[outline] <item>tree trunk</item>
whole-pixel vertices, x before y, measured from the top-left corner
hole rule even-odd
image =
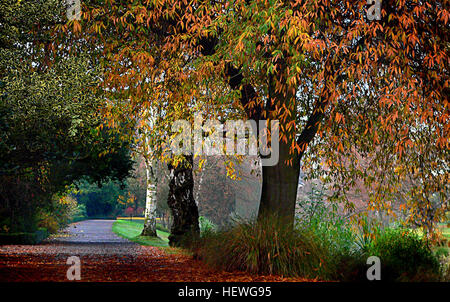
[[[193,170],[193,156],[186,156],[184,162],[175,167],[169,164],[170,177],[169,192],[167,203],[172,212],[173,222],[171,228],[171,234],[169,237],[169,242],[170,246],[180,246],[186,244],[188,240],[199,235],[198,208],[194,199],[193,191],[194,187]]]
[[[301,156],[296,150],[291,155],[289,151],[295,139],[295,133],[296,129],[293,127],[288,130],[284,129],[283,135],[287,138],[285,143],[284,139],[279,139],[279,160],[277,164],[273,166],[262,166],[262,191],[258,216],[258,221],[268,216],[274,216],[281,219],[293,225],[295,214],[295,208],[298,184],[300,173],[300,160]],[[271,75],[269,79],[269,100],[265,106],[260,105],[254,106],[250,109],[248,105],[252,103],[257,104],[257,94],[255,88],[248,84],[242,85],[243,77],[240,68],[236,68],[229,64],[225,69],[225,73],[229,78],[229,84],[232,89],[238,89],[240,86],[241,94],[241,103],[245,110],[248,118],[258,121],[269,116],[272,120],[279,119],[281,128],[296,118],[296,102],[295,95],[288,91],[285,95],[281,92],[277,92],[275,79],[282,77],[279,75]],[[292,111],[287,119],[283,120],[282,119],[272,115],[277,112],[276,108],[283,108],[283,104]],[[279,67],[280,72],[285,68],[283,61]]]
[[[295,95],[288,91],[284,94],[281,92],[276,92],[275,76],[270,76],[269,99],[266,110],[271,114],[276,114],[270,118],[279,121],[280,125],[279,150],[279,159],[277,164],[273,166],[262,166],[262,190],[259,210],[258,213],[258,220],[270,216],[281,220],[286,223],[293,225],[294,221],[298,185],[300,173],[300,156],[295,148],[291,153],[290,151],[295,142],[295,135],[296,131],[295,127],[288,129],[282,126],[295,121],[296,102]],[[284,106],[289,109],[291,114],[286,118],[278,117],[276,109]]]
[[[144,227],[142,231],[141,236],[152,236],[157,237],[156,226],[156,185],[157,181],[156,177],[156,173],[154,173],[153,169],[149,160],[146,160],[146,175],[147,179],[146,198],[146,202],[144,223]]]
[[[290,142],[286,143],[280,140],[279,153],[280,151],[279,161],[277,165],[273,166],[262,166],[262,190],[260,204],[258,214],[258,220],[268,216],[272,216],[281,219],[285,222],[293,225],[295,214],[295,209],[298,185],[300,173],[300,164],[298,159],[298,155],[289,154]],[[292,165],[287,164],[286,161],[291,159]]]

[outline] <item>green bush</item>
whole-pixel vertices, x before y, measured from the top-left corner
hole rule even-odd
[[[306,198],[300,199],[297,207],[301,210],[297,216],[297,227],[314,233],[316,240],[320,241],[322,246],[326,246],[329,259],[327,259],[327,267],[328,275],[332,280],[353,281],[359,281],[364,279],[367,266],[365,262],[366,259],[362,242],[358,242],[358,237],[353,230],[349,220],[339,213],[338,204],[326,202],[325,197],[324,188],[313,184],[310,191],[307,194]]]
[[[302,228],[295,229],[278,219],[272,217],[256,222],[247,222],[236,225],[229,230],[205,232],[193,252],[206,263],[213,267],[230,271],[240,270],[260,274],[275,274],[287,276],[299,276],[309,278],[321,277],[326,280],[329,276],[327,259],[329,259],[328,250],[313,233]]]
[[[217,226],[212,222],[210,220],[203,216],[200,216],[199,219],[199,223],[200,233],[202,234],[215,231],[216,229],[217,231]]]
[[[435,253],[436,257],[441,258],[439,257],[444,257],[444,258],[448,256],[449,256],[449,250],[445,247],[438,247],[437,249],[436,247]]]
[[[433,253],[424,240],[420,238],[417,234],[407,230],[398,228],[396,229],[385,229],[371,244],[367,253],[371,256],[378,256],[381,261],[381,279],[384,281],[437,281],[440,277],[440,265],[438,259]]]
[[[446,282],[450,282],[450,256],[441,256],[441,279],[440,281]]]
[[[70,217],[67,223],[73,223],[85,220],[87,219],[86,210],[86,206],[83,204],[77,204],[75,209],[74,210],[72,214],[71,212],[71,219]]]
[[[359,250],[365,253],[368,253],[371,245],[372,245],[375,238],[379,237],[382,232],[382,228],[380,224],[376,220],[370,219],[367,216],[363,216],[355,231],[355,244]]]
[[[51,234],[57,233],[60,228],[60,225],[56,217],[49,213],[45,212],[41,212],[39,216],[39,221],[38,225],[39,227],[47,229]]]
[[[79,204],[77,203],[76,207],[73,214],[74,217],[87,217],[86,210],[86,206],[83,204]]]
[[[343,216],[339,211],[338,204],[327,202],[325,199],[324,187],[313,184],[310,190],[305,198],[298,200],[298,207],[300,211],[297,217],[297,226],[310,229],[320,238],[325,241],[334,255],[347,254],[351,253],[356,248],[355,243],[356,238],[348,219]]]
[[[230,271],[237,270],[260,274],[273,274],[330,280],[353,281],[368,281],[366,275],[368,267],[366,263],[369,256],[378,256],[381,260],[381,280],[386,281],[429,281],[448,280],[450,276],[450,268],[441,266],[438,259],[423,240],[417,235],[399,227],[383,230],[377,222],[366,218],[358,230],[340,214],[336,205],[325,202],[323,191],[313,188],[311,193],[298,205],[301,210],[296,219],[296,224],[294,228],[273,217],[257,222],[242,222],[220,232],[211,227],[206,218],[200,217],[201,238],[190,247],[194,255],[213,267]]]
[[[77,201],[73,198],[69,196],[60,197],[56,195],[52,198],[52,202],[47,205],[46,207],[39,209],[37,216],[38,226],[45,228],[51,233],[57,233],[59,229],[66,227],[70,223],[82,220],[86,217],[85,212],[86,214],[85,206],[77,204]]]

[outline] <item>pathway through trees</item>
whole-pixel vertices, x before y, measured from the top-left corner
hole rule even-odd
[[[207,268],[202,262],[195,260],[191,256],[171,253],[168,249],[142,246],[119,237],[111,231],[113,220],[88,220],[72,224],[62,232],[38,245],[6,245],[0,246],[0,282],[15,281],[68,281],[65,274],[70,266],[66,262],[69,256],[79,256],[81,263],[81,282],[94,281],[100,282],[105,281],[142,281],[146,282],[157,281],[169,282],[178,281],[188,282],[223,281],[307,281],[302,279],[289,279],[277,276],[256,276],[240,272],[227,272],[217,271]]]

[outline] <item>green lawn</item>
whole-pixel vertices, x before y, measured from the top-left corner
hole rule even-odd
[[[440,230],[443,236],[449,239],[450,241],[450,229],[448,226],[447,228],[447,223],[444,223],[440,224]]]
[[[149,246],[168,247],[168,237],[170,234],[166,232],[158,230],[157,231],[158,238],[140,236],[143,228],[143,221],[116,220],[112,227],[112,231],[116,234],[131,241],[135,242],[142,245]]]

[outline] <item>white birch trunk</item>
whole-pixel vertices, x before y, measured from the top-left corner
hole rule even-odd
[[[157,183],[155,171],[156,167],[152,167],[152,149],[149,144],[148,130],[146,128],[144,131],[145,138],[144,139],[145,146],[144,147],[144,154],[146,174],[146,203],[145,210],[144,227],[141,236],[157,236],[156,227],[156,187]]]
[[[146,176],[147,180],[146,193],[146,204],[145,211],[144,228],[140,236],[157,236],[156,229],[156,182],[157,184],[156,174],[149,160],[146,160]]]

